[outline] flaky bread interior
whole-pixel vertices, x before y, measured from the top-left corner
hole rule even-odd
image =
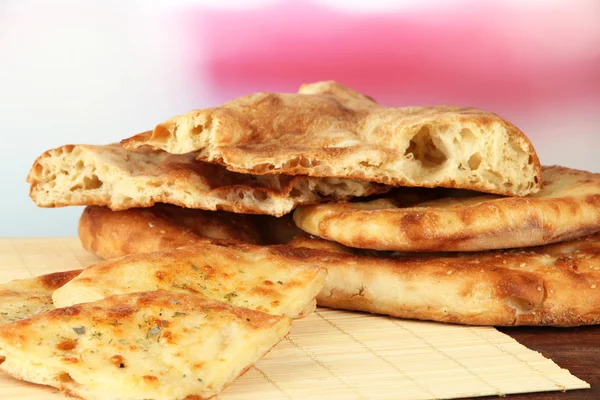
[[[380,107],[370,98],[334,82],[319,82],[311,85],[303,85],[298,94],[258,93],[233,100],[219,107],[197,110],[178,116],[158,125],[153,132],[146,132],[122,141],[123,145],[131,149],[147,145],[176,154],[197,151],[199,159],[223,164],[230,170],[244,173],[261,174],[277,173],[358,179],[398,186],[453,187],[507,195],[526,195],[538,191],[541,183],[541,168],[534,148],[525,135],[514,125],[494,114],[477,109],[447,106],[390,108]]]
[[[216,395],[263,356],[289,332],[291,327],[291,319],[232,306],[197,295],[159,291],[128,294],[66,308],[58,309],[4,326],[0,333],[0,369],[16,378],[56,387],[70,395],[92,400],[183,399],[207,399]]]
[[[188,293],[198,293],[236,306],[249,308],[276,315],[286,315],[293,318],[304,317],[315,309],[315,298],[325,284],[326,269],[314,266],[309,260],[294,259],[272,254],[267,247],[222,242],[214,243],[201,243],[176,249],[131,255],[97,263],[87,268],[80,276],[53,293],[54,306],[63,307],[84,302],[94,301],[117,294],[132,292],[158,290],[169,290]]]
[[[333,178],[325,179],[279,175],[253,176],[231,172],[220,166],[196,161],[195,154],[173,155],[160,151],[145,149],[135,152],[126,150],[117,144],[103,146],[87,145],[68,145],[46,152],[36,160],[29,174],[30,196],[38,206],[51,207],[74,205],[92,205],[107,206],[114,210],[122,210],[134,207],[149,207],[158,202],[173,204],[183,207],[210,210],[223,210],[241,213],[267,214],[279,216],[288,213],[297,205],[318,202],[327,197],[340,199],[389,190],[383,186],[365,182]]]

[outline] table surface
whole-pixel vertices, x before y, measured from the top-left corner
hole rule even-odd
[[[499,329],[530,349],[536,350],[554,361],[561,367],[567,369],[574,375],[587,382],[591,385],[591,389],[570,391],[564,393],[558,392],[541,393],[521,395],[508,395],[507,398],[514,400],[600,400],[600,326],[586,326],[574,328],[536,328],[532,327],[504,328]]]

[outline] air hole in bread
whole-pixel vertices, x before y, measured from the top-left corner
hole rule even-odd
[[[482,160],[480,153],[476,152],[478,153],[475,153],[469,158],[468,163],[470,169],[472,170],[476,170],[480,167]]]
[[[94,174],[90,177],[84,177],[83,182],[84,189],[87,190],[97,189],[103,186],[103,182],[97,177],[98,176]]]
[[[257,190],[256,189],[253,193],[253,197],[257,200],[260,201],[264,201],[267,199],[267,195],[265,192]]]
[[[476,141],[476,137],[475,134],[469,129],[465,128],[460,131],[460,141],[461,141],[463,145],[468,145]]]
[[[433,140],[429,125],[424,125],[410,141],[410,143],[405,153],[408,157],[418,161],[425,167],[431,168],[436,167],[444,163],[447,159],[446,154],[437,147]]]
[[[0,366],[6,359],[6,357],[2,356],[0,356]]]
[[[290,197],[294,198],[299,197],[302,195],[302,191],[297,188],[293,188],[290,192]]]

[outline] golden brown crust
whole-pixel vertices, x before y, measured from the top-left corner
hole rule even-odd
[[[314,252],[321,252],[319,265],[328,268],[327,284],[316,300],[320,306],[363,311],[400,317],[465,324],[506,326],[519,325],[573,326],[600,323],[600,233],[592,236],[569,242],[527,249],[473,253],[417,253],[394,256],[387,253],[365,256],[362,250],[352,249],[316,238],[297,237],[291,245],[310,248]]]
[[[31,278],[16,280],[6,283],[0,285],[0,325],[25,318],[37,313],[44,312],[53,308],[51,296],[53,292],[67,283],[80,274],[82,270],[73,270],[47,274]]]
[[[275,255],[266,247],[215,240],[213,244],[207,241],[176,249],[136,254],[100,262],[88,267],[81,275],[53,293],[54,305],[62,307],[82,302],[88,302],[122,293],[158,290],[169,290],[188,293],[196,293],[241,307],[250,308],[278,315],[284,314],[293,318],[304,317],[315,308],[315,298],[325,283],[326,270],[313,265],[312,260],[293,259]]]
[[[136,208],[120,211],[113,211],[106,207],[90,206],[86,207],[79,220],[79,237],[84,248],[102,258],[113,258],[129,254],[142,253],[185,246],[209,239],[223,239],[257,244],[260,240],[260,233],[252,216],[217,211],[217,212],[187,209],[163,204],[158,204],[148,208]]]
[[[380,250],[401,251],[475,251],[533,246],[574,239],[600,231],[600,174],[553,166],[544,168],[544,184],[541,192],[520,198],[510,198],[460,192],[450,192],[437,199],[425,198],[421,200],[410,189],[400,190],[376,200],[361,202],[343,202],[304,206],[295,211],[294,218],[297,225],[308,233],[352,247]],[[404,196],[411,197],[407,203]]]
[[[173,155],[144,148],[136,152],[128,151],[116,144],[102,146],[86,145],[68,145],[45,152],[34,162],[27,179],[30,184],[30,196],[40,207],[56,207],[74,205],[86,205],[107,206],[114,210],[123,210],[135,207],[150,207],[157,203],[167,203],[183,207],[210,210],[224,210],[238,213],[282,215],[292,210],[296,205],[322,201],[328,198],[340,199],[388,191],[387,187],[360,181],[280,175],[254,176],[227,171],[223,166],[196,161],[194,154]]]
[[[267,352],[289,332],[292,322],[287,318],[236,307],[195,295],[162,291],[155,291],[115,296],[92,303],[81,304],[36,315],[4,326],[0,333],[0,369],[16,378],[56,387],[70,395],[88,399],[181,398],[209,398],[217,394]]]
[[[446,106],[426,107],[383,108],[366,96],[334,82],[320,82],[302,86],[298,94],[258,93],[233,100],[219,107],[194,111],[178,116],[158,125],[151,134],[147,132],[122,141],[125,147],[132,149],[147,145],[176,154],[198,151],[198,159],[225,165],[231,171],[255,174],[280,173],[358,179],[398,186],[448,187],[511,195],[524,195],[536,192],[541,184],[541,166],[532,144],[516,126],[494,114],[476,109]]]

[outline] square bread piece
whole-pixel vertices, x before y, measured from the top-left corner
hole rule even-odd
[[[313,265],[311,260],[290,257],[286,254],[275,254],[265,247],[227,242],[199,243],[192,246],[150,253],[136,254],[97,263],[85,269],[83,273],[53,294],[54,306],[65,307],[78,303],[94,301],[117,294],[132,292],[158,290],[169,290],[190,293],[198,293],[236,306],[249,308],[277,315],[286,315],[295,319],[310,314],[316,307],[315,298],[325,284],[326,269]]]
[[[216,395],[257,361],[282,339],[291,330],[291,319],[237,307],[196,295],[163,291],[155,291],[115,296],[95,302],[57,309],[3,326],[0,332],[0,369],[14,377],[35,383],[53,386],[70,395],[92,400],[184,399],[191,400],[207,399]]]
[[[81,270],[68,271],[52,273],[30,278],[15,280],[0,285],[0,326],[12,322],[31,316],[31,315],[48,311],[54,308],[51,296],[53,292],[81,273]]]

